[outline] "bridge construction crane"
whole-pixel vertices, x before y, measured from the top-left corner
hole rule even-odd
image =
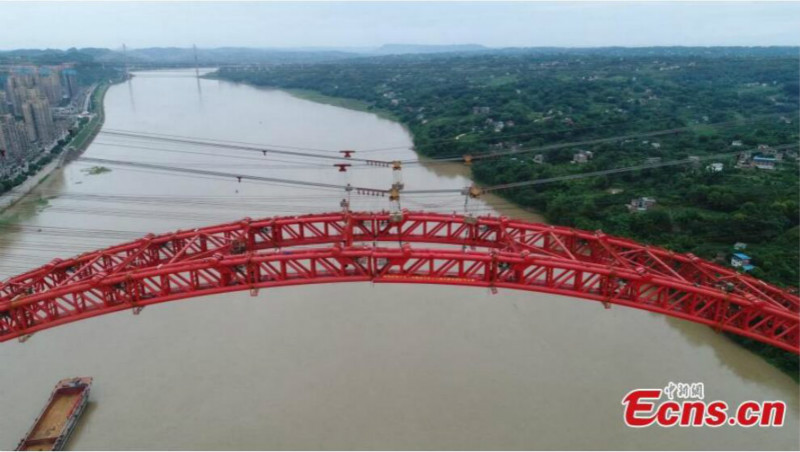
[[[393,177],[393,183],[389,192],[389,200],[393,205],[394,209],[390,217],[391,221],[396,222],[402,221],[402,208],[400,200],[400,193],[404,187],[402,176],[402,161],[396,160],[391,162]]]
[[[346,198],[344,198],[340,201],[340,205],[345,213],[349,212],[349,208],[351,204],[351,194],[353,190],[353,186],[349,183],[346,184],[345,190],[346,194]]]
[[[402,190],[404,187],[402,176],[402,162],[398,160],[392,161],[393,183],[393,187],[397,186],[399,190]]]
[[[480,188],[473,184],[469,187],[465,187],[462,191],[461,194],[465,196],[464,208],[465,216],[466,214],[465,221],[467,223],[473,224],[477,222],[477,220],[474,215],[471,214],[468,209],[468,204],[470,199],[477,199],[483,194],[483,189]]]
[[[393,184],[389,192],[389,202],[396,203],[395,207],[397,212],[401,210],[400,199],[400,195],[401,187],[397,184]]]

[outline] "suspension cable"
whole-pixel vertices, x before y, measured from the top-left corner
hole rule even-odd
[[[213,147],[248,151],[261,153],[265,155],[268,153],[297,156],[321,159],[341,161],[356,161],[366,163],[373,160],[349,157],[347,158],[340,155],[325,155],[316,153],[280,150],[272,148],[240,144],[234,144],[187,138],[180,138],[137,132],[119,132],[108,130],[101,130],[100,134],[126,137],[186,144],[190,144]]]
[[[512,155],[535,152],[546,152],[565,148],[581,146],[587,146],[631,139],[661,136],[681,133],[693,130],[697,126],[685,126],[682,127],[630,134],[564,143],[559,143],[522,149],[472,154],[470,156],[472,161],[482,159],[495,158]],[[775,116],[774,114],[750,118],[745,120],[734,120],[716,123],[704,124],[702,126],[713,127],[728,127],[740,125]],[[403,161],[404,164],[434,164],[440,162],[457,162],[464,161],[464,156],[454,156],[452,157],[432,158],[424,161],[416,160]]]
[[[238,181],[247,180],[262,182],[280,183],[293,185],[341,190],[345,190],[348,186],[344,185],[331,184],[309,181],[302,181],[287,179],[248,175],[179,167],[137,162],[105,159],[86,157],[81,157],[76,160],[100,164],[129,166],[153,170],[158,170],[214,177],[231,178],[237,179]],[[388,190],[363,187],[351,187],[358,190],[366,190],[385,193]]]
[[[482,188],[482,192],[490,192],[514,188],[571,180],[581,179],[612,174],[617,174],[641,170],[661,168],[695,163],[701,161],[726,157],[743,152],[752,152],[758,149],[751,149],[743,151],[733,151],[698,157],[624,167],[615,168],[590,172],[575,174],[503,184]],[[430,190],[410,190],[405,193],[409,194],[457,193],[462,193],[464,189],[432,189]],[[772,149],[779,150],[791,148],[800,146],[796,143],[772,146]]]

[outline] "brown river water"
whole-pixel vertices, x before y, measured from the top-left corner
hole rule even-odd
[[[58,379],[74,376],[94,376],[91,403],[68,447],[77,449],[798,449],[798,385],[767,363],[705,327],[637,310],[542,294],[424,285],[335,284],[302,286],[262,291],[256,298],[243,293],[207,297],[148,307],[138,317],[122,311],[37,333],[25,343],[0,343],[0,448],[13,448],[34,420]],[[342,192],[184,175],[119,166],[98,175],[85,171],[94,164],[76,161],[52,176],[12,212],[23,226],[0,237],[0,275],[2,279],[46,262],[143,235],[251,217],[338,210]],[[139,73],[131,82],[110,87],[105,100],[106,132],[116,129],[316,149],[393,149],[357,154],[376,159],[414,159],[409,133],[400,125],[371,114],[301,100],[285,92],[190,77],[193,71]],[[230,172],[386,188],[393,182],[391,168],[358,168],[339,174],[329,162],[100,134],[83,156],[165,164]],[[784,428],[628,428],[623,424],[621,398],[633,388],[661,388],[670,382],[705,382],[706,400],[785,400],[790,407]],[[409,165],[402,171],[406,188],[459,188],[470,184],[464,166]],[[462,212],[464,198],[455,194],[403,198],[403,208]],[[471,205],[472,212],[503,214],[537,221],[537,216],[492,197]],[[387,198],[353,196],[352,209],[390,209]]]

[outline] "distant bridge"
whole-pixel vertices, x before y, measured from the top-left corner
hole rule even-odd
[[[800,297],[756,279],[687,254],[680,254],[604,234],[490,216],[479,217],[407,211],[399,212],[343,212],[242,221],[148,237],[51,263],[0,283],[0,341],[24,337],[44,329],[124,309],[137,312],[147,305],[187,298],[246,290],[255,295],[259,289],[304,284],[343,282],[416,283],[502,288],[556,294],[642,309],[703,324],[800,354]]]

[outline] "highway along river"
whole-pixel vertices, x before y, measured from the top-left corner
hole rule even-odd
[[[38,333],[24,343],[0,343],[0,447],[13,448],[41,410],[53,385],[62,377],[94,376],[91,404],[69,446],[76,449],[562,449],[798,449],[798,386],[789,377],[705,327],[637,310],[555,296],[443,286],[338,284],[304,286],[202,298],[148,307],[139,315],[123,312],[82,321]],[[250,217],[338,210],[343,193],[333,190],[249,182],[128,167],[75,161],[41,185],[31,199],[12,211],[20,226],[0,237],[0,276],[6,277],[52,260],[144,235]],[[124,130],[332,151],[390,149],[357,155],[377,159],[413,159],[410,136],[401,125],[370,114],[301,100],[283,92],[190,77],[194,71],[146,72],[107,91],[105,132]],[[83,156],[286,178],[388,188],[393,176],[390,168],[354,168],[345,174],[334,170],[330,161],[271,155],[101,133]],[[664,387],[670,382],[705,382],[705,398],[736,404],[745,400],[785,400],[790,406],[783,428],[628,428],[623,424],[621,399],[631,389]],[[463,166],[409,166],[402,171],[407,189],[468,186]],[[451,211],[464,209],[461,196],[430,196],[402,199],[403,208]],[[471,205],[473,211],[536,218],[497,199]],[[353,196],[353,209],[389,209],[387,197]]]

